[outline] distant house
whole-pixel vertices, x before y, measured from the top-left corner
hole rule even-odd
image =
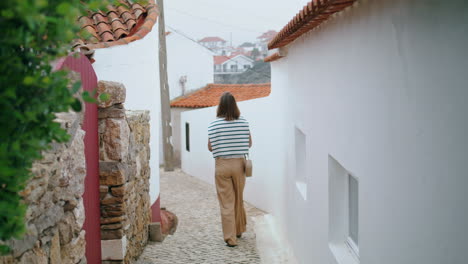
[[[226,55],[226,45],[227,41],[219,37],[206,37],[198,41],[200,44],[213,51],[215,54],[220,55]]]
[[[221,74],[236,74],[244,72],[248,69],[252,68],[254,61],[250,58],[245,55],[237,53],[232,53],[235,55],[229,56],[214,56],[214,75]]]
[[[274,30],[270,30],[266,32],[265,32],[261,35],[257,37],[257,41],[256,44],[261,54],[261,55],[266,56],[268,52],[268,42],[269,42],[275,37],[278,32]]]
[[[256,45],[253,43],[249,42],[245,42],[238,47],[241,48],[246,51],[252,51],[255,47],[256,49]]]
[[[227,91],[231,92],[235,97],[238,102],[250,100],[269,96],[271,89],[270,83],[263,84],[209,84],[205,87],[185,96],[182,96],[171,101],[171,121],[173,128],[173,142],[175,166],[181,166],[181,153],[183,148],[186,151],[190,151],[190,125],[196,122],[197,118],[190,121],[185,124],[181,124],[181,113],[192,110],[196,110],[202,108],[212,107],[218,105],[220,96]]]

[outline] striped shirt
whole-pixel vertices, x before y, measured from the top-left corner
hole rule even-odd
[[[213,157],[216,158],[218,157],[248,154],[249,148],[249,138],[250,134],[249,125],[248,121],[242,117],[239,117],[237,120],[227,121],[223,118],[217,118],[215,121],[211,122],[208,128],[208,135],[212,148]]]

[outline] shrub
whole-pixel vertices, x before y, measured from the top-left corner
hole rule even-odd
[[[73,89],[67,89],[68,81],[65,71],[52,72],[51,62],[59,57],[66,55],[73,39],[77,37],[79,30],[76,19],[87,10],[100,8],[105,5],[106,1],[91,0],[84,3],[80,0],[2,0],[0,6],[0,23],[2,30],[2,36],[0,42],[1,75],[0,96],[0,241],[5,241],[11,238],[19,238],[25,229],[24,218],[26,207],[23,203],[19,194],[24,187],[30,175],[30,170],[33,162],[41,157],[41,152],[47,149],[52,141],[63,142],[68,141],[69,135],[54,121],[56,112],[65,112],[71,109],[79,112],[81,108],[80,101],[74,96],[80,85],[73,85]],[[8,248],[4,245],[0,245],[0,253],[8,253]]]

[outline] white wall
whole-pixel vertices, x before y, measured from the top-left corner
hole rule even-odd
[[[254,177],[248,179],[245,192],[245,199],[260,208],[266,211],[272,212],[276,211],[279,202],[270,198],[275,196],[275,191],[280,189],[283,172],[281,165],[282,161],[282,142],[278,140],[282,137],[281,123],[282,115],[278,109],[282,109],[277,102],[279,97],[272,94],[270,97],[257,99],[238,103],[241,113],[249,122],[253,141],[253,145],[250,151],[250,157],[253,161],[254,165]],[[209,183],[214,184],[214,160],[211,153],[207,148],[207,130],[209,123],[215,119],[216,111],[216,107],[199,109],[181,113],[181,148],[182,170]],[[187,121],[190,125],[190,152],[186,152],[185,135],[185,124]],[[272,145],[277,145],[277,151],[272,151]],[[259,193],[260,189],[264,193]],[[278,122],[271,122],[274,120]]]
[[[329,155],[335,159],[348,171],[359,178],[360,234],[360,262],[368,264],[411,264],[415,263],[436,264],[444,263],[463,264],[468,258],[468,229],[465,225],[468,221],[467,163],[468,105],[468,61],[467,57],[468,35],[467,5],[461,1],[368,1],[364,0],[334,17],[290,45],[287,57],[272,63],[273,76],[279,72],[287,72],[289,80],[284,88],[273,80],[273,89],[288,89],[286,137],[289,157],[294,157],[294,127],[298,126],[305,132],[307,139],[307,200],[301,199],[293,179],[288,179],[283,189],[287,206],[286,216],[290,216],[287,233],[300,263],[337,263],[329,248],[329,227],[333,230],[338,227],[329,226],[329,199],[338,194],[329,192]],[[296,162],[292,158],[287,166],[288,171],[293,171]],[[338,263],[353,263],[345,260]],[[347,258],[339,253],[339,258]]]
[[[170,92],[170,98],[172,99],[181,95],[182,91],[179,82],[181,76],[187,76],[187,81],[185,85],[186,89],[186,93],[190,91],[204,87],[209,83],[213,83],[213,53],[206,48],[180,35],[176,32],[172,32],[166,36],[167,45],[168,77]]]
[[[150,165],[151,169],[150,188],[151,203],[155,201],[159,195],[159,135],[160,113],[159,71],[158,60],[158,43],[157,24],[150,33],[144,38],[131,43],[127,45],[121,45],[103,49],[97,49],[94,57],[96,61],[93,65],[99,80],[117,81],[123,83],[126,88],[126,97],[125,108],[131,110],[150,110],[150,131],[151,135],[150,144],[151,152]]]
[[[272,95],[266,98],[240,103],[241,111],[251,123],[254,142],[252,157],[254,164],[254,178],[247,180],[246,199],[259,207],[272,213],[280,223],[282,233],[286,234],[300,263],[356,263],[347,251],[335,250],[336,256],[331,251],[329,239],[336,240],[334,229],[343,229],[334,222],[329,224],[334,208],[329,208],[330,200],[335,204],[336,193],[329,192],[329,181],[336,168],[329,160],[336,160],[342,168],[359,178],[359,237],[360,263],[373,264],[438,264],[442,263],[463,264],[468,258],[468,196],[467,187],[468,111],[468,62],[467,5],[461,1],[414,0],[378,1],[362,0],[289,45],[288,56],[272,64]],[[206,127],[214,115],[214,108],[182,113],[182,122],[191,121],[191,152],[182,152],[182,167],[186,172],[209,182],[213,181],[214,163],[207,149]],[[295,175],[296,168],[294,136],[296,126],[306,135],[306,175]],[[306,195],[305,200],[297,187],[296,178],[305,179]]]

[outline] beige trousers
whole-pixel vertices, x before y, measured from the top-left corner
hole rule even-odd
[[[216,158],[215,175],[216,188],[221,212],[222,228],[223,230],[224,240],[230,244],[237,244],[236,235],[240,235],[246,231],[246,215],[243,202],[243,192],[245,184],[244,163],[244,158],[238,158],[226,159]]]

